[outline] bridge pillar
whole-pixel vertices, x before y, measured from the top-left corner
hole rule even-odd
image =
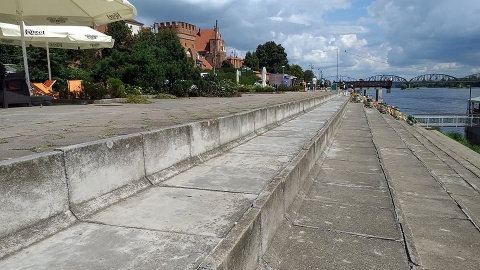
[[[382,99],[382,89],[377,88],[376,91],[376,95],[375,100],[378,101]]]

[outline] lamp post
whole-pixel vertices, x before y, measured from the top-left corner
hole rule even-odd
[[[284,71],[285,67],[283,64],[282,69],[282,85],[285,86],[286,86],[284,83],[285,76],[285,72]]]
[[[469,95],[468,110],[468,114],[471,114],[472,112],[471,108],[472,100],[471,102],[472,97],[471,96],[472,92],[471,85],[468,85],[469,89]]]

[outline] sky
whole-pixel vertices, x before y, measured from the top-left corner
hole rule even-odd
[[[225,0],[130,0],[139,13],[135,19],[150,27],[155,22],[183,21],[195,25],[199,28],[213,28],[217,19],[221,35],[225,42],[227,55],[236,55],[243,58],[248,51],[254,52],[258,46],[272,40],[284,48],[290,65],[294,64],[299,65],[305,70],[311,69],[314,74],[335,80],[346,76],[355,79],[384,74],[400,76],[408,79],[425,74],[444,74],[459,77],[480,73],[480,0],[474,0]]]

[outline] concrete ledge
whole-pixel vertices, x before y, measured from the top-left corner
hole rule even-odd
[[[62,153],[49,153],[34,155],[19,159],[0,162],[1,187],[0,192],[0,238],[53,216],[64,212],[68,210],[68,195]]]
[[[84,215],[88,212],[97,210],[110,204],[114,200],[108,200],[105,196],[110,192],[139,181],[145,178],[145,172],[143,144],[143,138],[141,134],[115,137],[114,138],[76,145],[59,149],[63,152],[65,160],[65,169],[69,187],[70,203],[73,210]],[[89,211],[80,209],[88,207]],[[90,200],[93,204],[87,204]]]
[[[184,125],[182,126],[177,126],[149,132],[143,133],[144,149],[144,155],[142,158],[145,162],[145,175],[153,182],[158,182],[159,178],[158,173],[178,163],[185,161],[191,157],[191,125]]]
[[[68,200],[68,192],[62,153],[56,152],[38,154],[14,160],[0,162],[0,217],[0,258],[6,255],[53,233],[65,227],[55,221],[69,215]],[[60,222],[70,224],[75,220],[67,218],[68,222]],[[39,223],[35,230],[28,229]],[[54,219],[50,224],[48,219]]]
[[[220,139],[220,135],[219,122],[216,118],[215,120],[209,120],[190,124],[192,133],[191,138],[191,156],[197,156],[213,150],[221,146]]]
[[[333,140],[333,135],[338,128],[343,116],[348,100],[341,107],[314,138],[305,146],[285,169],[267,185],[254,202],[253,207],[248,210],[220,244],[209,255],[200,266],[199,269],[256,269],[274,236],[277,229],[281,224],[289,208],[293,203],[298,193],[304,184],[313,178],[318,171],[312,170],[314,164],[319,159],[324,157],[323,151]]]
[[[229,270],[236,269],[240,270],[247,269],[255,269],[258,264],[260,257],[259,257],[261,249],[261,226],[260,209],[254,208],[249,208],[242,217],[223,240],[205,260],[200,265],[197,269],[208,269]]]

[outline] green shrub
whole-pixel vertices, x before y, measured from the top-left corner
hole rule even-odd
[[[143,104],[147,104],[151,103],[146,97],[139,95],[134,95],[130,94],[129,96],[128,94],[124,102],[125,103]]]
[[[144,92],[142,92],[142,88],[140,86],[128,85],[127,85],[125,89],[125,92],[127,96],[130,95],[140,95]]]
[[[0,79],[3,79],[6,72],[6,69],[2,62],[0,62]]]
[[[480,146],[474,145],[472,144],[467,140],[458,132],[454,131],[451,131],[446,134],[446,135],[451,138],[469,148],[478,153],[480,153]]]
[[[107,93],[107,89],[106,88],[103,84],[99,83],[93,83],[89,81],[84,81],[83,84],[84,88],[85,96],[90,99],[100,99],[104,97]]]
[[[236,91],[239,92],[250,92],[254,91],[252,87],[248,85],[237,85],[236,87]]]
[[[164,93],[160,93],[158,94],[153,98],[158,99],[174,99],[178,98],[174,95]]]
[[[126,91],[122,81],[120,79],[116,78],[109,78],[107,81],[107,86],[108,92],[112,98],[121,98],[126,97]]]

